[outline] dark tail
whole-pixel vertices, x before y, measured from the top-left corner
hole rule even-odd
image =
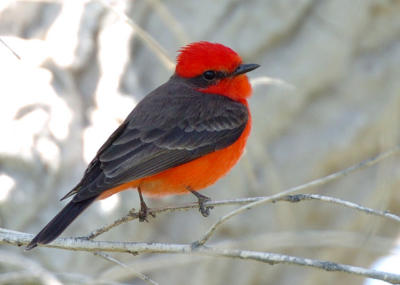
[[[76,217],[84,211],[97,197],[93,197],[86,200],[81,201],[77,202],[72,201],[67,204],[45,227],[33,238],[31,242],[27,245],[26,250],[32,249],[36,247],[38,243],[43,244],[49,243],[55,239],[74,221]]]

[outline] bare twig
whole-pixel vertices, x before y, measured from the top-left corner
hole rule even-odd
[[[298,230],[285,232],[279,231],[280,232],[249,233],[240,239],[224,239],[213,244],[213,246],[225,248],[236,248],[262,245],[262,251],[267,251],[278,250],[282,248],[288,249],[293,248],[305,248],[309,249],[316,248],[354,249],[361,249],[364,253],[378,255],[386,255],[393,246],[393,239],[375,235],[366,237],[365,233],[359,232],[338,231],[330,230]],[[180,255],[173,258],[169,255],[152,255],[150,258],[130,260],[127,265],[141,272],[156,272],[160,270],[166,271],[178,267],[183,269],[196,266],[204,261],[204,257],[200,256],[196,256]],[[120,280],[129,280],[136,277],[119,266],[110,267],[99,275],[100,279],[103,276],[110,279],[117,278]]]
[[[18,255],[4,250],[0,250],[0,264],[8,265],[22,269],[24,271],[18,271],[18,273],[22,275],[19,277],[23,278],[23,276],[32,280],[39,280],[43,284],[61,285],[62,283],[57,279],[53,273],[47,270],[38,263],[24,256]],[[12,274],[8,275],[3,275],[0,279],[0,284],[9,284],[13,281],[11,279],[16,277]],[[12,234],[19,232],[6,231]],[[21,279],[19,280],[21,283]]]
[[[116,220],[112,223],[99,228],[93,231],[86,237],[85,238],[89,239],[93,239],[102,234],[121,224],[125,223],[132,220],[140,218],[139,217],[139,213],[134,211],[136,210],[133,207],[128,213],[128,214],[123,217]],[[156,211],[152,210],[151,210],[152,213]]]
[[[337,198],[325,196],[317,194],[298,194],[296,195],[291,195],[285,196],[280,198],[279,201],[298,202],[305,200],[317,200],[321,201],[341,205],[353,209],[369,214],[377,216],[385,217],[395,221],[400,222],[400,216],[391,213],[387,211],[382,211],[376,210],[348,201]]]
[[[314,194],[299,194],[295,195],[287,195],[274,200],[269,200],[269,202],[277,202],[281,201],[296,202],[307,200],[317,200],[337,204],[373,215],[388,218],[395,221],[400,222],[400,217],[387,211],[381,211],[370,208],[348,201],[337,198]],[[93,231],[88,236],[84,237],[88,239],[93,239],[119,225],[139,218],[139,213],[134,210],[136,209],[131,209],[128,214],[123,217],[116,220],[112,223],[99,228]],[[264,196],[260,197],[242,198],[207,202],[203,205],[216,207],[221,206],[244,205],[269,198],[271,196]],[[148,209],[153,214],[157,214],[167,212],[171,212],[196,208],[198,208],[198,203],[190,203],[185,205],[170,207]]]
[[[118,16],[121,19],[131,26],[136,33],[143,41],[158,57],[164,65],[168,70],[174,70],[175,66],[174,61],[170,58],[165,50],[155,39],[139,26],[124,13],[120,11],[114,7],[110,4],[103,0],[96,0],[105,6]]]
[[[215,231],[220,226],[228,220],[237,215],[245,211],[254,207],[259,206],[272,201],[278,200],[284,196],[309,188],[319,186],[338,179],[347,175],[351,173],[374,165],[383,160],[394,155],[398,154],[400,151],[400,145],[399,145],[383,153],[377,155],[345,169],[326,176],[312,181],[289,189],[281,192],[274,195],[269,196],[262,199],[243,206],[239,208],[234,210],[220,218],[217,222],[213,224],[205,234],[197,241],[192,244],[195,246],[204,245],[210,238]]]
[[[124,268],[129,271],[130,271],[137,277],[146,282],[150,284],[157,285],[158,285],[158,283],[154,281],[147,276],[130,268],[125,264],[114,258],[108,254],[107,254],[103,252],[94,252],[94,255],[101,257],[106,260],[116,264]]]
[[[142,243],[126,242],[112,242],[98,241],[76,238],[60,238],[49,244],[42,246],[71,250],[93,252],[99,251],[108,252],[118,252],[138,254],[143,253],[160,253],[189,254],[205,256],[223,257],[246,260],[251,260],[271,264],[269,265],[280,264],[288,264],[304,266],[321,269],[322,270],[336,272],[344,272],[370,278],[378,279],[396,284],[400,284],[400,274],[391,273],[331,262],[273,253],[221,248],[205,246],[200,246],[195,248],[189,244]],[[34,235],[1,229],[0,230],[0,244],[7,244],[21,246],[29,243]]]
[[[103,242],[89,240],[95,237],[117,225],[133,219],[137,218],[138,214],[132,211],[126,216],[109,225],[95,231],[87,238],[80,238],[58,239],[46,246],[64,249],[95,252],[102,251],[112,252],[145,253],[171,253],[190,254],[236,258],[258,261],[273,264],[282,263],[300,265],[313,267],[329,271],[341,271],[400,284],[400,275],[341,264],[297,257],[263,252],[249,251],[233,249],[224,249],[217,247],[209,247],[203,246],[215,231],[217,227],[230,218],[250,208],[270,202],[281,201],[286,201],[295,202],[313,199],[338,204],[370,214],[389,218],[395,221],[400,221],[400,217],[386,212],[379,211],[364,207],[354,203],[335,198],[312,194],[287,195],[310,187],[322,185],[356,171],[373,165],[387,158],[396,154],[400,151],[400,145],[393,149],[345,169],[327,176],[287,190],[272,196],[240,199],[212,202],[206,204],[214,206],[240,204],[247,204],[220,218],[200,240],[190,245],[186,244],[140,243],[118,242]],[[33,236],[31,235],[0,228],[0,244],[8,244],[20,246],[28,244]],[[156,213],[193,208],[198,205],[194,203],[187,205],[151,210],[152,213]]]
[[[255,87],[259,86],[260,85],[268,85],[277,86],[289,89],[289,90],[293,91],[297,88],[295,86],[283,80],[278,78],[274,78],[265,76],[260,76],[262,77],[257,77],[250,80],[252,86]]]
[[[291,198],[286,196],[291,193],[312,187],[319,186],[347,175],[354,171],[363,169],[372,166],[385,159],[399,153],[400,149],[400,146],[397,147],[345,169],[324,177],[312,181],[307,183],[287,190],[271,196],[235,199],[219,201],[214,201],[206,202],[205,206],[239,205],[246,205],[234,211],[234,212],[239,210],[241,212],[257,205],[276,201],[293,199],[292,203],[296,199],[305,200],[316,199],[324,201],[327,201],[363,211],[367,213],[385,217],[394,220],[399,221],[399,217],[388,212],[378,211],[358,205],[354,203],[331,197],[314,195],[310,196],[304,196],[300,199],[301,196],[295,196]],[[110,224],[97,229],[88,235],[86,238],[93,239],[119,225],[138,218],[138,214],[133,208],[127,215],[117,220]],[[153,209],[149,209],[151,213],[155,214],[180,210],[185,210],[198,207],[198,203],[192,203],[180,206]],[[211,236],[218,226],[224,222],[224,217],[217,221],[201,239],[195,243],[202,246]],[[228,215],[232,215],[231,211]]]
[[[158,0],[148,0],[148,1],[154,8],[160,17],[167,25],[172,31],[175,35],[179,41],[180,45],[184,45],[190,42],[189,37],[185,32],[180,22],[176,20],[166,7],[164,3],[162,1]]]
[[[14,55],[17,59],[21,60],[21,58],[8,44],[1,38],[0,37],[0,42]]]
[[[67,272],[63,272],[61,273],[57,273],[57,276],[66,284],[86,284],[90,285],[94,284],[99,285],[129,285],[131,284],[108,280],[111,278],[106,278],[102,276],[98,276],[94,277],[87,275],[76,273]],[[133,279],[136,276],[132,276]]]
[[[26,271],[24,271],[20,270],[22,271],[18,271],[10,272],[0,273],[0,285],[13,284],[28,284],[38,280],[38,279],[41,281],[37,274],[32,272]]]

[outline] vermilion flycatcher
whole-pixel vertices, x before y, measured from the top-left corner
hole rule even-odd
[[[200,211],[206,217],[210,210],[203,204],[210,199],[196,191],[211,185],[224,175],[236,164],[243,152],[251,127],[251,118],[247,100],[251,94],[251,86],[245,73],[258,68],[258,64],[243,64],[241,58],[235,51],[218,43],[196,42],[182,48],[178,56],[175,73],[169,80],[146,96],[133,110],[121,125],[102,146],[86,170],[82,179],[64,198],[75,196],[33,239],[26,249],[32,249],[39,244],[47,244],[60,235],[73,220],[93,202],[129,188],[137,188],[141,202],[140,219],[145,220],[148,210],[141,193],[153,196],[193,193],[198,199]]]

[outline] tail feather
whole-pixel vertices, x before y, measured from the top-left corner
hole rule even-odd
[[[36,247],[38,243],[43,244],[49,243],[58,237],[75,219],[80,214],[98,197],[92,197],[92,198],[77,202],[72,201],[67,204],[45,227],[33,238],[31,242],[27,245],[26,250],[30,250]]]

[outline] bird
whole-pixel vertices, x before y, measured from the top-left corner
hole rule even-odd
[[[48,244],[58,237],[83,211],[95,201],[103,199],[124,190],[136,188],[139,194],[140,202],[139,221],[145,221],[149,210],[142,196],[161,196],[193,193],[197,198],[200,212],[204,217],[208,216],[211,207],[204,205],[211,199],[197,192],[213,184],[227,173],[238,161],[242,155],[251,129],[251,115],[247,101],[253,91],[246,73],[258,68],[259,64],[244,64],[239,54],[230,48],[219,43],[201,41],[186,45],[179,50],[174,74],[163,84],[144,97],[101,147],[86,169],[80,182],[60,200],[73,197],[67,204],[27,245],[26,250],[34,249],[38,244]]]

